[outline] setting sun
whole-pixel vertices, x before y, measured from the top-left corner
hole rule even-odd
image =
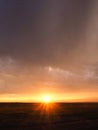
[[[45,103],[49,103],[50,101],[50,96],[46,95],[46,97],[45,95],[43,99]]]

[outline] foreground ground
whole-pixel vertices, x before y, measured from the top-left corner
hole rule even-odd
[[[82,130],[98,130],[98,103],[63,103],[49,104],[31,103],[1,103],[0,106],[0,130],[41,130]]]

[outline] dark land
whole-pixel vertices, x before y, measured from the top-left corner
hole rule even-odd
[[[32,103],[0,103],[0,130],[98,130],[98,103],[54,103],[50,104]]]

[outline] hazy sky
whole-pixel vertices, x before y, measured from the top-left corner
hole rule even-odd
[[[33,98],[36,95],[47,93],[54,94],[58,95],[58,99],[63,100],[68,99],[80,99],[97,100],[98,96],[98,42],[98,37],[97,39],[98,31],[98,0],[0,0],[0,94],[1,100],[6,97],[6,99],[12,98],[14,96],[15,98],[21,95],[32,95]]]

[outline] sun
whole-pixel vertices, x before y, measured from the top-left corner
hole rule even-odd
[[[43,97],[43,99],[45,103],[49,103],[51,101],[50,96],[46,95]]]

